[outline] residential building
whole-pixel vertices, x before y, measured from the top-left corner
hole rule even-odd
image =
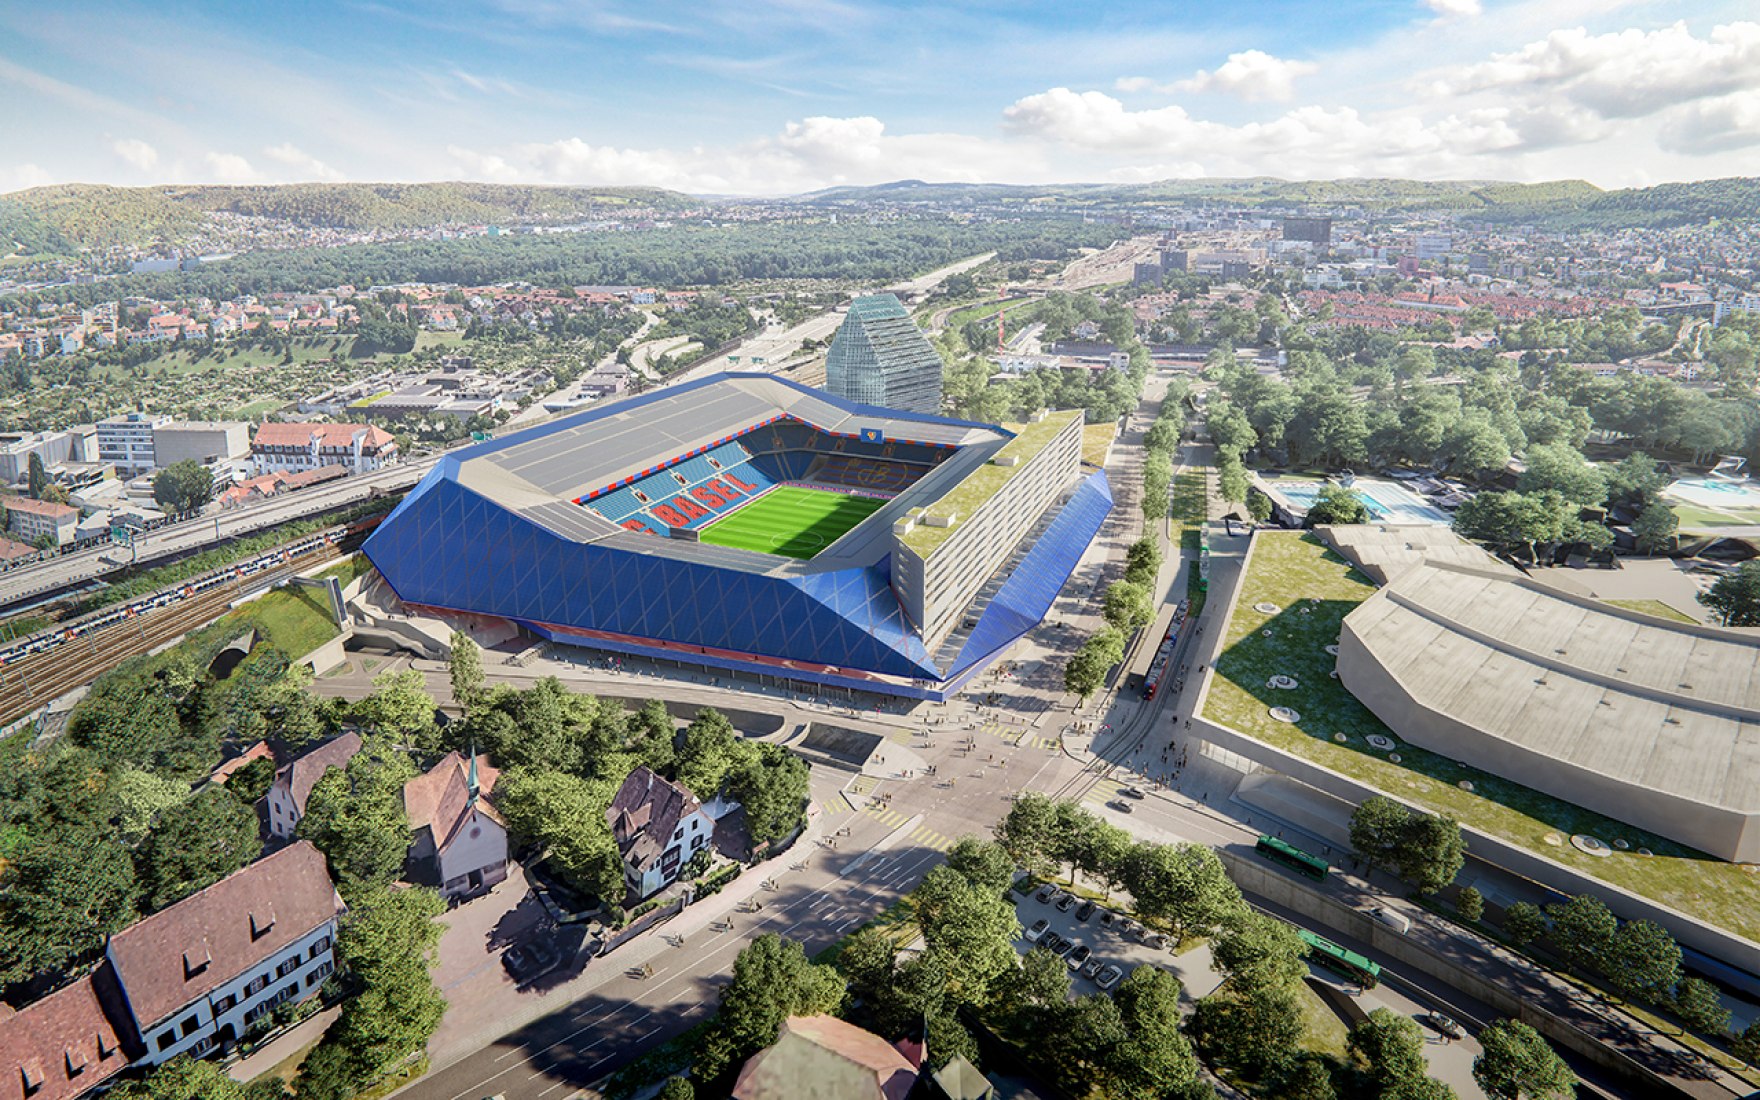
[[[112,1000],[120,1000],[112,969],[102,965],[99,970],[16,1011],[0,1004],[0,1100],[71,1100],[107,1081],[131,1062],[131,1052],[124,1049],[122,1036],[101,999],[100,988]]]
[[[184,1053],[199,1057],[237,1042],[252,1024],[281,1003],[310,998],[333,969],[337,918],[344,908],[327,870],[324,856],[311,843],[302,841],[255,862],[182,901],[144,919],[112,936],[105,954],[118,979],[136,1039],[145,1051],[139,1062],[154,1066]]]
[[[1287,241],[1298,241],[1326,245],[1330,243],[1333,219],[1329,217],[1284,217],[1282,224],[1282,238]]]
[[[362,746],[358,733],[350,731],[331,740],[279,768],[266,796],[267,820],[270,834],[277,839],[288,840],[294,837],[311,792],[320,778],[333,767],[345,767]]]
[[[244,479],[220,492],[215,499],[223,510],[242,506],[347,476],[349,471],[345,466],[334,464],[294,473],[271,473]]]
[[[506,822],[487,800],[499,773],[473,751],[467,758],[454,750],[429,771],[407,782],[403,792],[405,810],[413,835],[408,861],[410,880],[437,886],[443,898],[449,901],[465,898],[493,887],[507,877],[508,844]]]
[[[605,813],[624,865],[625,883],[632,894],[643,899],[675,881],[682,864],[709,845],[714,829],[714,820],[690,791],[659,776],[644,764],[631,771]]]
[[[6,497],[3,501],[7,517],[7,530],[18,536],[21,541],[36,544],[46,536],[59,546],[73,541],[80,516],[79,509],[69,505],[37,500],[25,497]]]
[[[96,428],[99,461],[113,464],[125,477],[151,471],[157,464],[155,456],[155,431],[172,421],[169,416],[135,412],[107,418],[98,422]]]
[[[202,464],[233,458],[249,453],[249,424],[245,422],[171,422],[156,428],[153,434],[155,464],[160,467],[168,467],[180,461],[192,460]]]
[[[784,1023],[776,1042],[747,1060],[732,1091],[733,1100],[906,1100],[918,1082],[918,1063],[878,1035],[826,1014],[808,1017],[790,1016]]]
[[[895,295],[881,294],[855,298],[831,345],[826,359],[826,390],[838,398],[887,408],[933,415],[940,411],[944,362]]]
[[[391,433],[380,428],[362,424],[314,424],[266,423],[259,428],[250,446],[255,473],[298,472],[335,464],[345,466],[351,474],[368,473],[397,461],[397,445]]]

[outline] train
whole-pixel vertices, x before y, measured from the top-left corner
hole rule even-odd
[[[346,524],[328,528],[220,568],[119,605],[105,608],[68,623],[58,624],[0,648],[0,667],[47,652],[143,613],[196,597],[217,587],[277,568],[326,545],[341,545],[362,536],[380,521],[381,516],[372,516]]]
[[[1142,697],[1146,700],[1153,700],[1172,662],[1173,657],[1178,648],[1179,639],[1188,619],[1188,602],[1182,600],[1177,605],[1166,632],[1158,647],[1150,666],[1144,678]]]

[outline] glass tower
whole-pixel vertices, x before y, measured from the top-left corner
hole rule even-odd
[[[882,294],[855,298],[829,349],[826,367],[828,392],[842,399],[894,409],[934,415],[940,412],[943,364],[938,352],[920,330],[896,295]]]

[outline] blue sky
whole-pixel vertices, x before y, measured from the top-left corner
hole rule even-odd
[[[0,0],[0,191],[65,181],[122,183],[473,179],[533,183],[649,184],[699,192],[770,194],[902,178],[1010,182],[1140,180],[1187,176],[1585,178],[1609,187],[1760,172],[1760,16],[1751,0],[1335,0],[865,3],[854,0],[649,0],[367,0],[237,3]]]

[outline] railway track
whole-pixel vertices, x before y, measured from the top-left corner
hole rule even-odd
[[[336,544],[324,543],[274,568],[240,578],[162,607],[151,608],[93,631],[59,647],[0,666],[0,727],[7,726],[94,679],[132,656],[145,653],[218,619],[238,600],[299,573],[344,556]]]

